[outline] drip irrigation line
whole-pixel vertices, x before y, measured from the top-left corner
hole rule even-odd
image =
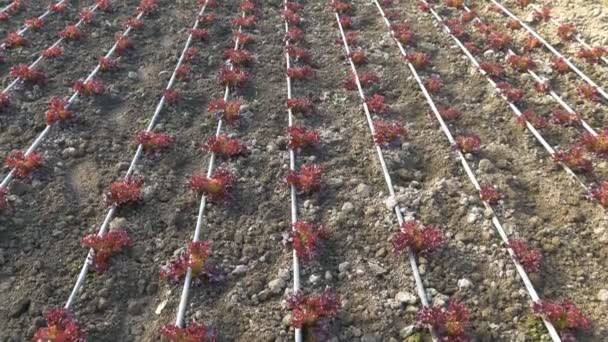
[[[564,61],[570,68],[572,70],[588,84],[596,88],[598,92],[604,99],[608,100],[608,93],[599,86],[577,67],[567,58],[562,54],[542,37],[533,29],[522,20],[511,12],[504,6],[500,3],[495,0],[489,0],[493,3],[504,13],[513,19],[517,21],[531,34],[537,39],[550,51],[556,56],[563,59]]]
[[[51,6],[49,6],[46,11],[36,18],[42,20],[48,16],[52,13],[50,7]],[[17,34],[22,35],[30,29],[29,25],[24,25],[20,30],[16,32]],[[11,3],[2,10],[1,9],[0,13],[5,13],[7,8],[8,9],[12,8],[12,7],[14,3]],[[0,44],[0,49],[4,50],[5,48],[6,50],[6,42],[4,42]],[[54,5],[60,5],[66,2],[68,0],[62,0],[58,2]]]
[[[358,92],[364,111],[369,128],[372,136],[376,135],[370,111],[366,102],[366,98],[362,88],[356,67],[351,57],[351,51],[343,28],[341,23],[339,14],[335,12],[335,16],[342,40],[346,56],[348,60],[354,77]],[[425,289],[419,272],[415,254],[408,246],[408,258],[415,281],[417,293],[423,307],[429,307]],[[385,161],[384,155],[380,146],[374,142],[375,147],[387,188],[391,198],[396,199],[393,183]],[[400,228],[404,222],[404,218],[398,203],[393,209],[397,217]],[[439,341],[436,333],[433,328],[429,326],[432,338],[435,342]]]

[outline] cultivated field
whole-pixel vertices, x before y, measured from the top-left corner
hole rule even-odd
[[[608,48],[608,7],[600,0],[335,0],[136,0],[2,0],[0,14],[2,92],[0,96],[0,158],[4,158],[0,190],[0,341],[428,341],[608,341],[608,128]]]

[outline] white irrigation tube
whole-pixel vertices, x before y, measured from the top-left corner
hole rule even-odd
[[[293,276],[293,293],[295,294],[300,291],[300,272],[299,259],[295,249],[292,250]],[[294,226],[298,219],[297,200],[297,195],[295,186],[291,183],[290,187],[291,209],[291,217],[292,231]],[[289,147],[290,168],[291,172],[296,170],[296,162],[295,151]],[[292,99],[292,85],[291,78],[286,72],[287,94],[287,98],[288,100]],[[291,108],[287,108],[288,120],[288,127],[292,127],[294,123],[294,116]],[[302,342],[302,331],[300,328],[296,328],[294,334],[296,342]],[[291,59],[289,53],[286,48],[285,53],[286,69],[288,70],[291,66]],[[289,24],[286,18],[284,19],[285,30],[286,34],[289,30]],[[289,47],[290,45],[289,39],[285,39],[285,48]],[[287,0],[284,0],[284,10],[287,10]]]
[[[335,11],[335,15],[345,51],[348,60],[355,80],[366,118],[372,137],[376,135],[372,119],[360,81],[356,67],[350,56],[351,51],[345,35],[344,30],[340,21],[340,15]],[[424,308],[429,306],[424,286],[419,272],[415,254],[408,246],[408,257],[414,278],[418,296]],[[387,188],[391,198],[396,199],[393,183],[384,158],[383,152],[380,146],[374,142],[375,147]],[[404,224],[404,219],[398,202],[393,209],[397,217],[400,228]],[[429,328],[433,341],[439,341],[436,333],[430,325]]]
[[[572,108],[572,107],[565,102],[554,90],[551,86],[547,83],[550,87],[549,93],[554,100],[559,103],[559,105],[571,114],[577,114]],[[584,119],[580,118],[580,122],[584,129],[585,129],[594,136],[598,136],[598,134]],[[540,76],[528,68],[527,73],[533,77],[535,81],[544,83],[545,79],[540,77]],[[512,55],[518,56],[512,49],[508,49],[507,56]],[[470,13],[475,13],[467,6],[463,4],[463,8]],[[476,14],[475,20],[479,22],[483,22]]]
[[[2,93],[8,93],[21,79],[21,77],[16,77],[3,91],[2,89]],[[29,66],[30,69],[35,67],[44,59],[43,54],[43,53],[46,49],[41,52],[41,53],[39,57],[32,63]],[[57,46],[62,43],[65,39],[66,38],[60,37],[57,41],[52,44],[48,49],[53,48]],[[90,11],[94,12],[100,7],[97,3],[89,8]],[[81,26],[84,22],[82,18],[73,26],[77,27]]]
[[[46,17],[50,14],[51,14],[50,5],[47,10],[44,13],[36,18],[42,20]],[[20,35],[22,35],[29,30],[29,26],[25,25],[17,32]],[[5,49],[6,47],[6,43],[4,42],[0,44],[0,49]],[[64,3],[67,0],[62,0],[58,2],[54,5],[59,5]],[[5,9],[10,7],[14,4],[12,3],[6,7],[5,8]],[[6,12],[5,11],[5,10],[1,10],[0,13]]]
[[[65,306],[66,309],[69,308],[74,300],[77,293],[82,286],[86,277],[92,256],[92,250],[90,250],[71,294]],[[175,81],[178,69],[182,64],[185,57],[186,53],[192,42],[193,33],[191,32],[188,37],[171,77],[165,89],[166,90],[171,89]],[[151,118],[145,132],[149,132],[154,128],[157,119],[164,106],[165,100],[165,95],[162,95]],[[124,178],[125,180],[132,176],[134,172],[134,169],[143,151],[143,144],[138,144],[135,155],[134,155]],[[113,205],[108,211],[104,220],[99,230],[98,235],[102,237],[105,233],[109,224],[113,218],[117,207]],[[199,26],[199,19],[204,13],[208,1],[206,0],[201,9],[197,14],[197,18],[192,28],[195,29]],[[138,19],[143,15],[139,14]]]
[[[460,48],[477,69],[487,80],[497,92],[497,93],[509,106],[517,117],[521,117],[525,119],[521,110],[502,93],[494,80],[489,77],[486,72],[482,70],[479,63],[471,53],[462,43],[458,38],[454,36],[449,28],[442,20],[443,20],[434,9],[430,8],[430,11],[438,22],[443,26],[445,30]],[[526,126],[538,141],[553,158],[556,152],[548,143],[531,123],[526,120],[525,121]],[[590,190],[585,183],[565,164],[562,162],[558,162],[565,172],[587,192]],[[427,4],[429,3],[425,0],[420,0]]]
[[[192,279],[192,269],[188,268],[184,282],[177,313],[175,325],[181,328],[183,328],[190,287]],[[200,239],[200,235],[202,228],[202,223],[207,201],[205,195],[202,194],[195,229],[192,241],[197,243]],[[211,177],[214,167],[216,155],[214,152],[211,152],[206,177]],[[221,133],[223,125],[223,120],[219,117],[215,136],[218,137]],[[226,85],[223,100],[227,101],[230,95],[230,87]],[[235,40],[234,50],[239,50],[240,39],[237,37]],[[242,32],[242,26],[239,26],[238,33]],[[245,13],[242,11],[242,17],[245,17]],[[230,65],[230,69],[233,70],[233,65]]]
[[[49,133],[52,127],[52,125],[47,124],[44,130],[39,134],[35,140],[30,146],[25,153],[26,156],[30,155],[44,140]],[[16,168],[13,168],[3,179],[3,180],[0,184],[0,188],[6,188],[13,178]],[[94,78],[100,70],[102,64],[98,63],[91,73],[86,77],[85,82],[90,80]],[[79,96],[80,92],[75,90],[71,97],[69,98],[65,107],[66,109],[70,107]],[[104,57],[107,58],[111,57],[114,53],[118,45],[118,40],[106,54]],[[133,30],[132,26],[128,26],[122,35],[126,37]],[[143,16],[143,12],[140,12],[136,18],[139,20]]]
[[[545,45],[545,47],[558,57],[562,58],[569,67],[587,83],[597,89],[604,99],[608,100],[608,93],[605,91],[579,69],[567,58],[558,51],[549,43],[536,32],[528,25],[511,12],[505,7],[501,4],[495,0],[489,0],[493,3],[502,11],[513,19],[517,21],[531,34],[537,39]]]
[[[577,42],[585,47],[585,48],[590,49],[592,48],[589,44],[585,42],[581,35],[577,32],[573,35],[573,36]],[[554,19],[555,18],[550,18],[551,23],[558,27],[559,27],[563,24]],[[608,64],[608,58],[602,56],[601,59],[605,64]],[[535,4],[531,4],[534,9],[536,10],[540,10],[540,8]]]
[[[524,285],[533,302],[538,302],[540,299],[525,270],[517,260],[515,254],[511,248],[507,247],[507,250]],[[451,144],[454,142],[450,132],[436,108],[431,97],[415,72],[414,74],[415,78],[431,107],[436,118],[441,123],[441,127]],[[457,37],[453,35],[448,26],[444,22],[434,9],[430,8],[430,11],[438,22],[442,25],[446,31],[480,71],[479,65],[475,59]],[[482,200],[484,207],[492,213],[492,223],[505,243],[509,244],[509,239],[492,206],[486,201]],[[459,153],[460,160],[464,167],[469,178],[477,190],[481,190],[479,183],[475,177],[475,174],[471,172],[468,163],[462,154],[463,153]],[[543,321],[552,340],[556,342],[561,341],[557,331],[551,322],[543,318]],[[494,81],[486,76],[488,80],[495,87]],[[517,108],[503,96],[501,95],[511,106]],[[410,69],[415,70],[411,66]],[[428,4],[425,0],[422,1]],[[528,122],[525,123],[530,126]]]

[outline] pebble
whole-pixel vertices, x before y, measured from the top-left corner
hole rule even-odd
[[[415,329],[415,326],[413,325],[409,325],[400,330],[399,334],[401,338],[405,338],[404,339],[410,336],[414,333]]]
[[[459,279],[457,284],[458,288],[462,290],[463,289],[467,289],[471,287],[472,285],[471,281],[469,279],[465,278],[460,278],[462,279]]]
[[[392,211],[395,206],[397,205],[397,201],[395,197],[391,196],[387,198],[386,198],[384,202],[388,209]]]
[[[279,278],[280,279],[275,279],[271,281],[268,283],[268,287],[272,293],[277,294],[279,294],[282,290],[285,285],[285,281],[284,280]]]
[[[109,228],[111,231],[116,230],[121,228],[125,228],[127,221],[125,218],[121,217],[115,217],[111,222],[109,226]]]
[[[378,264],[373,262],[369,262],[369,267],[372,272],[377,276],[379,276],[383,275],[387,273],[387,269]]]
[[[350,202],[345,202],[342,207],[342,213],[343,211],[346,215],[354,210],[354,205]]]
[[[608,303],[608,289],[602,289],[598,292],[597,297],[597,299],[603,302]]]
[[[237,265],[232,272],[232,274],[238,275],[239,274],[244,274],[247,270],[248,269],[246,265]]]
[[[396,300],[401,303],[405,304],[412,305],[417,303],[418,297],[408,292],[398,292],[395,297]]]
[[[309,282],[312,284],[316,284],[320,281],[321,277],[317,275],[313,274],[309,277]]]
[[[339,264],[338,267],[340,273],[344,273],[348,271],[349,270],[351,265],[350,264],[349,262],[343,262]]]
[[[135,80],[138,79],[138,73],[134,72],[135,71],[131,71],[129,72],[128,73],[128,78],[131,79]]]
[[[475,213],[472,212],[467,215],[467,223],[473,223],[477,221],[478,217],[479,216]]]
[[[362,197],[368,197],[371,193],[371,187],[365,184],[362,183],[358,185],[356,189],[356,193]]]

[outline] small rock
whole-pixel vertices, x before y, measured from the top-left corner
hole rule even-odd
[[[373,262],[369,262],[369,267],[372,272],[377,276],[379,276],[383,275],[387,273],[387,269],[378,264]]]
[[[383,247],[382,247],[375,253],[376,257],[380,258],[386,256],[387,253],[385,248]]]
[[[412,305],[417,303],[418,297],[410,293],[406,292],[398,292],[395,297],[396,300],[401,303],[405,304]]]
[[[72,147],[68,147],[62,151],[62,156],[67,159],[68,158],[75,157],[77,153],[77,152],[76,148]]]
[[[384,202],[388,209],[392,211],[393,210],[396,205],[397,207],[397,201],[395,197],[391,196],[387,198],[386,198]]]
[[[129,72],[128,73],[128,78],[134,80],[138,79],[138,73],[131,71]]]
[[[608,303],[608,289],[602,289],[598,292],[597,297],[597,299],[603,302]]]
[[[313,274],[309,277],[309,282],[312,284],[317,284],[320,280],[321,277],[317,275]]]
[[[284,327],[289,327],[291,324],[292,317],[291,314],[288,314],[283,317],[282,322],[281,322]]]
[[[466,278],[462,278],[460,279],[459,279],[457,284],[458,288],[462,290],[463,289],[467,289],[471,287],[472,285],[471,281]]]
[[[348,271],[350,268],[350,263],[348,262],[343,262],[339,264],[338,267],[340,273],[344,273]]]
[[[127,310],[129,314],[134,315],[141,315],[144,311],[144,306],[145,306],[144,302],[140,301],[133,301],[128,304]]]
[[[477,214],[472,212],[467,215],[467,223],[475,223],[478,219],[479,218]]]
[[[487,159],[481,159],[479,163],[479,170],[485,173],[492,173],[494,170],[494,166],[491,161],[490,161]]]
[[[24,298],[13,304],[9,311],[9,317],[12,318],[17,318],[27,311],[30,305],[31,301],[29,298]]]
[[[354,205],[350,202],[345,202],[342,207],[342,213],[343,211],[346,215],[354,210]]]
[[[365,184],[362,183],[358,185],[356,189],[356,193],[362,197],[367,197],[370,195],[371,191],[371,187]]]
[[[277,294],[279,294],[282,290],[285,285],[285,281],[284,280],[279,278],[271,281],[268,284],[268,286],[272,293]]]
[[[121,217],[115,217],[111,222],[109,226],[109,228],[111,231],[119,229],[124,228],[126,227],[127,221],[125,218]]]
[[[400,330],[399,334],[401,338],[405,338],[404,339],[410,336],[414,333],[415,329],[415,326],[413,325],[409,325]]]
[[[247,270],[248,269],[246,265],[237,265],[231,273],[236,275],[245,273]]]

